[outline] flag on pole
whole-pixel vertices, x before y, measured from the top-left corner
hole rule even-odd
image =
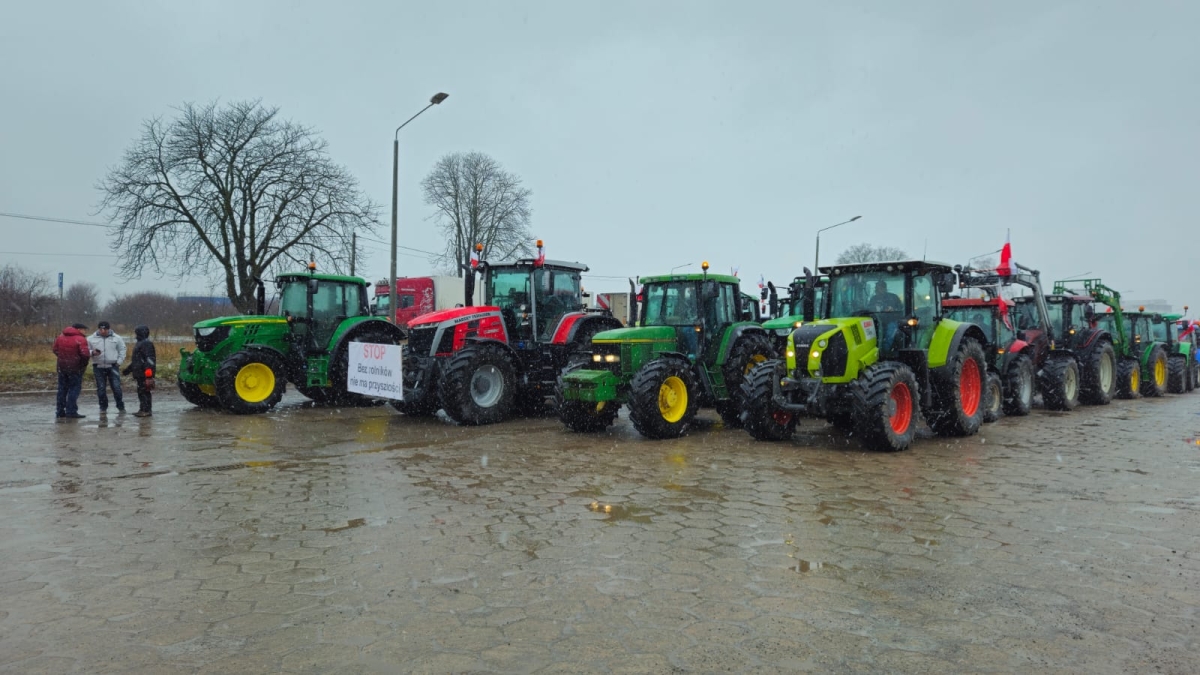
[[[1010,276],[1012,272],[1011,263],[1012,251],[1011,253],[1010,234],[1006,234],[1006,241],[1001,251],[1000,258],[1000,262],[996,270],[999,275],[1004,276]]]
[[[740,269],[740,267],[732,267],[731,270],[732,276],[737,277],[738,277],[738,273]]]
[[[543,245],[543,241],[539,239],[536,243],[537,251],[537,256],[535,257],[534,264],[536,266],[540,266],[544,265],[545,261],[545,254]]]
[[[765,280],[764,276],[760,273],[760,278],[758,282],[758,288],[761,289],[765,288]]]
[[[477,269],[479,264],[479,258],[477,252],[472,251],[470,258],[470,266],[472,270]]]

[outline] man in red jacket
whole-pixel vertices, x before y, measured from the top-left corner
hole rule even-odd
[[[78,323],[64,328],[53,344],[52,351],[57,357],[57,372],[58,380],[56,418],[80,419],[86,417],[78,413],[77,401],[81,390],[83,376],[89,360],[90,352],[86,337],[81,331],[88,328]]]

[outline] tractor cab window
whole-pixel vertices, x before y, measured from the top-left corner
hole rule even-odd
[[[375,298],[375,302],[374,306],[376,311],[386,314],[388,309],[390,308],[390,296],[384,295],[383,296],[377,295]]]
[[[280,302],[280,312],[285,316],[292,316],[305,317],[307,313],[307,289],[305,279],[284,282]]]
[[[578,310],[581,304],[581,286],[579,274],[571,271],[536,268],[533,273],[533,280],[535,292],[537,323],[537,334],[549,336],[556,328],[562,316],[571,311]]]
[[[486,294],[488,304],[519,312],[528,311],[530,300],[530,275],[527,270],[514,269],[510,270],[493,270],[488,276]]]
[[[643,292],[643,326],[694,326],[699,320],[698,283],[681,281],[645,285]]]
[[[1066,339],[1068,331],[1073,327],[1071,304],[1063,302],[1047,302],[1048,317],[1050,321],[1052,336],[1057,339]],[[1022,303],[1021,307],[1028,307],[1029,315],[1027,324],[1023,321],[1019,328],[1032,328],[1037,326],[1036,311],[1036,304],[1031,303]]]
[[[994,344],[997,336],[996,330],[987,307],[956,306],[943,308],[945,317],[955,321],[973,323],[981,328],[990,344]]]
[[[1168,325],[1166,321],[1160,319],[1156,321],[1151,320],[1151,335],[1154,341],[1166,343],[1170,342],[1170,339],[1168,335]]]
[[[926,349],[931,345],[935,327],[934,318],[937,314],[938,292],[932,279],[928,274],[913,277],[912,284],[912,314],[918,321],[915,334],[915,347]]]
[[[885,272],[859,272],[831,277],[829,288],[831,317],[871,316],[879,325],[882,349],[890,349],[904,315],[905,275]]]

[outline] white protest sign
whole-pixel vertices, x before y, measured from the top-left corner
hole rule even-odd
[[[396,345],[351,342],[349,346],[349,357],[346,389],[350,392],[374,397],[403,400],[402,360],[402,346]]]

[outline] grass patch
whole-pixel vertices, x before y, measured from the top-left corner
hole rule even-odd
[[[0,392],[39,391],[54,391],[57,387],[56,358],[51,351],[51,342],[44,344],[0,347]],[[158,386],[174,385],[179,367],[178,345],[155,345],[160,362],[157,374]],[[83,388],[95,390],[95,380],[90,365],[84,376]],[[128,386],[133,387],[132,378],[123,375],[123,380],[128,382]],[[130,353],[134,343],[130,342],[128,346]]]

